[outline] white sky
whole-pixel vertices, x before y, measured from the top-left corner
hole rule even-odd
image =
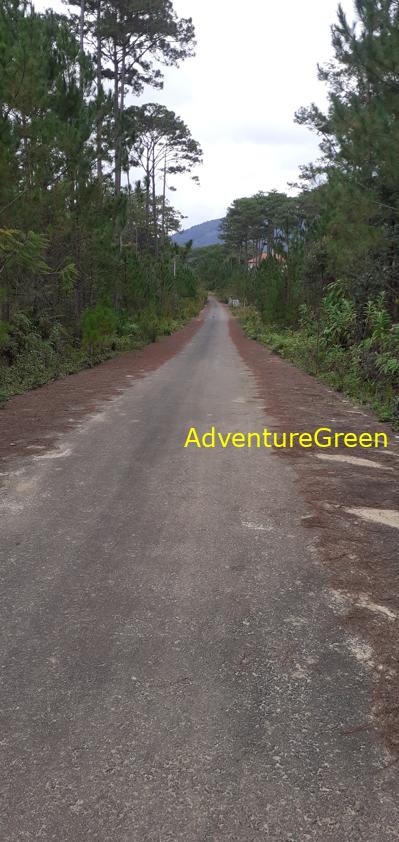
[[[317,136],[293,123],[294,111],[314,100],[322,106],[325,101],[325,87],[317,78],[317,63],[323,63],[331,56],[330,27],[336,19],[337,0],[217,0],[173,0],[178,16],[193,17],[198,44],[195,58],[187,60],[178,68],[166,68],[164,91],[147,89],[142,101],[160,101],[181,116],[204,149],[204,165],[196,171],[200,178],[199,188],[186,177],[174,178],[172,182],[178,192],[170,194],[170,199],[187,217],[183,227],[223,215],[234,198],[272,189],[287,190],[287,182],[297,181],[299,165],[317,158]],[[60,1],[36,0],[35,5],[38,11],[47,7],[62,8]],[[354,17],[352,0],[343,0],[342,4],[350,19]]]

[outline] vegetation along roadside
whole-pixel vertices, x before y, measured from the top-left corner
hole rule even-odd
[[[399,77],[399,12],[397,3],[356,0],[356,23],[351,23],[340,6],[332,32],[333,57],[327,66],[319,67],[319,78],[327,85],[327,107],[324,113],[314,104],[298,110],[295,120],[320,136],[320,158],[302,168],[296,196],[274,191],[238,198],[231,204],[221,225],[222,242],[201,251],[195,258],[202,277],[211,281],[222,299],[238,298],[243,306],[238,316],[248,334],[333,387],[371,405],[381,419],[399,423],[399,292],[398,251],[399,171],[397,150],[399,145],[399,101],[397,81]]]
[[[191,18],[179,18],[169,0],[134,9],[121,3],[66,2],[64,14],[50,9],[41,13],[24,0],[4,0],[0,12],[0,400],[151,341],[164,334],[170,333],[198,312],[205,298],[187,259],[190,248],[173,245],[170,235],[181,227],[181,214],[168,202],[168,191],[174,189],[175,177],[185,173],[197,182],[192,172],[202,161],[202,150],[183,120],[166,106],[155,103],[139,104],[137,98],[147,87],[162,88],[163,66],[177,65],[194,54],[195,34]]]

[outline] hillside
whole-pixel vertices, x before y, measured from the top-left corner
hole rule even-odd
[[[220,242],[219,227],[222,220],[220,219],[213,219],[191,227],[174,235],[171,239],[179,245],[183,245],[190,240],[193,240],[193,248],[199,248],[215,244]]]

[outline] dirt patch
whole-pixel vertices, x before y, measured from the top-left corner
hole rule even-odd
[[[27,452],[31,454],[36,450],[49,449],[60,434],[74,428],[83,416],[95,410],[101,402],[111,399],[135,380],[154,370],[167,361],[182,349],[193,337],[202,323],[204,311],[180,330],[138,351],[133,351],[105,362],[93,368],[66,377],[11,399],[0,412],[0,459]]]
[[[331,589],[345,596],[346,605],[345,612],[338,612],[337,621],[343,624],[351,639],[360,641],[356,652],[371,652],[375,682],[374,717],[389,749],[399,756],[399,577],[399,552],[398,531],[382,517],[364,520],[353,514],[354,510],[399,513],[399,438],[388,425],[377,421],[370,411],[355,407],[350,401],[270,352],[267,348],[245,336],[237,320],[230,318],[230,334],[241,356],[255,377],[259,396],[263,402],[266,415],[272,419],[267,428],[280,432],[299,431],[311,432],[320,427],[330,427],[337,432],[386,432],[389,440],[389,450],[356,448],[349,450],[341,446],[331,452],[336,455],[360,457],[371,464],[356,464],[346,459],[320,460],[317,448],[276,451],[274,457],[288,459],[295,468],[299,489],[314,513],[303,521],[303,526],[315,530],[319,554],[329,570]],[[381,454],[384,454],[384,466],[393,470],[381,470]]]
[[[387,465],[368,459],[340,454],[332,454],[318,453],[317,458],[323,461],[342,462],[351,464],[357,467],[361,467],[393,471],[394,469]]]
[[[365,508],[363,507],[359,508],[350,508],[346,509],[347,513],[375,523],[377,523],[394,528],[399,529],[399,511],[386,509]]]

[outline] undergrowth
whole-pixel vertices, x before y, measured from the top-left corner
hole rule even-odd
[[[160,315],[150,310],[140,312],[135,319],[124,312],[116,312],[110,307],[99,305],[95,308],[85,310],[82,315],[79,336],[73,336],[58,321],[52,322],[43,313],[37,321],[23,313],[16,313],[10,323],[0,322],[0,406],[13,396],[38,387],[54,380],[96,365],[106,360],[132,350],[139,349],[165,335],[169,335],[178,330],[199,312],[204,303],[203,295],[193,299],[185,299],[177,312],[170,316]]]
[[[380,420],[392,422],[395,427],[399,427],[399,325],[393,325],[384,306],[383,297],[368,302],[361,325],[357,319],[355,306],[336,289],[330,289],[317,316],[307,306],[302,306],[298,327],[290,328],[263,321],[258,310],[253,307],[242,307],[236,312],[243,329],[248,336],[264,344],[272,351],[335,389],[363,404],[370,406]]]

